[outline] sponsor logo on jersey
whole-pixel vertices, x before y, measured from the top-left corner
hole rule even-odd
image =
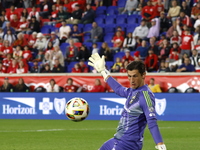
[[[22,115],[32,115],[36,114],[35,109],[35,98],[31,97],[4,97],[2,98],[9,101],[13,101],[18,103],[17,107],[10,104],[3,104],[2,107],[2,114],[6,114],[5,115],[9,114],[16,115],[14,114],[19,115],[17,114]],[[25,105],[27,106],[24,106]]]
[[[165,98],[161,99],[157,99],[156,97],[155,102],[155,109],[157,114],[159,115],[163,115],[165,111],[166,107],[166,99]]]
[[[65,108],[66,100],[65,98],[60,99],[56,98],[54,100],[54,106],[56,111],[59,115],[62,114]]]
[[[42,110],[42,114],[49,115],[51,110],[53,110],[53,102],[50,102],[50,98],[43,98],[43,101],[41,102],[39,102],[39,110]]]

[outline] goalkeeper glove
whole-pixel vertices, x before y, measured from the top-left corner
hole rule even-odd
[[[90,58],[89,57],[90,62],[88,62],[88,66],[89,65],[93,67],[100,73],[101,73],[105,81],[106,81],[107,77],[111,74],[110,73],[107,69],[106,71],[105,62],[105,58],[103,55],[102,58],[100,57],[98,53],[94,53],[96,54],[92,54]]]
[[[155,148],[159,150],[167,150],[166,146],[164,145],[166,144],[161,144],[163,145],[156,145]]]

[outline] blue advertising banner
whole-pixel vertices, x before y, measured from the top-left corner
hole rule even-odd
[[[121,113],[123,109],[123,105],[126,99],[120,97],[113,93],[2,93],[0,96],[0,119],[68,119],[65,115],[65,106],[66,102],[72,98],[76,97],[80,97],[85,99],[89,103],[90,109],[90,113],[87,119],[92,120],[119,120]],[[155,94],[156,100],[156,111],[158,120],[175,121],[200,121],[200,99],[199,94],[171,93],[161,93]]]

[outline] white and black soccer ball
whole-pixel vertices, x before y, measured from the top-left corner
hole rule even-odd
[[[76,97],[71,99],[66,103],[65,112],[66,115],[70,120],[74,121],[79,122],[77,121],[81,121],[85,119],[86,119],[89,113],[89,106],[88,102],[84,99],[82,98]]]

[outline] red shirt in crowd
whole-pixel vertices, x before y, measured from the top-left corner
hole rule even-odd
[[[66,84],[64,86],[64,92],[76,92],[78,88],[78,87],[74,85],[70,85]]]
[[[8,58],[4,58],[2,62],[3,64],[3,66],[8,67],[12,65],[12,59],[9,60]]]
[[[193,37],[190,33],[189,35],[184,35],[182,36],[182,40],[181,49],[186,50],[191,50],[192,49],[192,45],[191,42],[193,41]]]
[[[28,61],[32,59],[32,54],[30,50],[24,50],[22,54],[23,58],[27,60]]]
[[[129,63],[132,61],[134,61],[134,59],[130,54],[129,57],[123,56],[122,58],[122,62],[125,62],[127,59]]]
[[[9,54],[8,53],[12,55],[13,53],[13,48],[11,46],[7,47],[3,46],[2,48],[2,52],[5,54]],[[5,56],[3,56],[1,57],[5,58]]]
[[[146,67],[148,68],[153,67],[151,68],[157,69],[158,65],[157,67],[158,61],[158,56],[156,54],[152,54],[150,57],[150,55],[146,57],[145,62]]]
[[[121,41],[122,44],[119,46],[122,47],[123,46],[124,38],[123,36],[117,37],[119,36],[114,36],[113,39],[114,42],[118,42],[116,43],[114,43],[113,47],[118,47],[118,44],[116,44]]]
[[[142,8],[142,12],[141,15],[142,13],[142,18],[148,18],[144,15],[147,14],[151,15],[149,16],[150,20],[149,21],[155,17],[155,13],[156,13],[154,6],[150,5],[152,6],[147,6],[149,5],[145,6]]]
[[[94,85],[91,91],[89,92],[104,92],[105,90],[105,88],[101,85]]]
[[[160,16],[160,12],[163,11],[164,11],[164,7],[163,4],[158,5],[160,4],[156,4],[154,7],[156,11],[155,14],[155,16]]]
[[[79,68],[80,69],[72,68],[72,73],[81,73],[81,69]]]

